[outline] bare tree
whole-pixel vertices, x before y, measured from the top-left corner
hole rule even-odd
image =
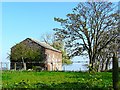
[[[64,43],[60,40],[58,40],[56,39],[54,34],[44,34],[42,37],[42,41],[45,42],[50,45],[56,49],[60,50],[62,53],[62,63],[64,64],[68,64],[66,65],[72,64],[72,62],[69,56],[68,56],[64,46]]]

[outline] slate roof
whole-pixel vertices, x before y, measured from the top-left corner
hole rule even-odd
[[[48,44],[44,42],[41,42],[37,40],[30,38],[26,38],[30,40],[31,40],[41,46],[47,49],[53,50],[54,51],[61,52],[61,51],[54,48]]]

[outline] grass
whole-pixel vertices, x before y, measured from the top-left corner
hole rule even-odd
[[[53,89],[53,88],[58,90],[58,89],[62,90],[67,89],[78,90],[82,89],[83,90],[97,90],[95,89],[104,90],[111,90],[112,88],[112,73],[110,72],[104,72],[92,73],[90,74],[86,72],[46,72],[48,71],[40,72],[24,71],[3,71],[2,74],[2,84],[3,90],[6,88],[8,88],[12,90],[12,88],[20,89],[21,88],[41,88],[46,90],[47,89]]]

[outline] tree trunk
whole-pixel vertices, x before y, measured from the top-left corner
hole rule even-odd
[[[118,66],[118,62],[117,53],[114,53],[113,56],[113,67],[112,72],[113,82],[113,86],[114,90],[119,90],[119,84],[118,86],[119,80],[119,75]]]
[[[110,59],[109,57],[106,62],[105,71],[109,70],[108,69],[108,67]]]
[[[26,63],[24,63],[24,70],[26,70]]]
[[[92,71],[93,66],[91,65],[93,65],[92,62],[91,58],[88,59],[90,59],[89,64],[89,74],[91,70]]]
[[[92,54],[91,56],[90,51],[88,52],[89,56],[89,72],[92,71],[93,67]]]
[[[100,64],[101,66],[100,71],[103,71],[104,69],[104,60],[105,59],[101,58],[101,63]]]
[[[24,60],[22,56],[23,66],[24,70],[26,70],[26,62],[25,64]]]

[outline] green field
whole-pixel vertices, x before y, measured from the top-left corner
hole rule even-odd
[[[2,74],[2,84],[3,90],[5,89],[3,88],[8,88],[12,90],[13,90],[13,88],[19,89],[17,88],[27,88],[32,89],[37,88],[38,90],[49,89],[64,90],[62,89],[77,90],[97,90],[95,89],[104,90],[111,90],[112,88],[112,73],[110,72],[104,72],[94,73],[90,74],[86,72],[46,72],[48,71],[40,72],[24,71],[3,71]]]

